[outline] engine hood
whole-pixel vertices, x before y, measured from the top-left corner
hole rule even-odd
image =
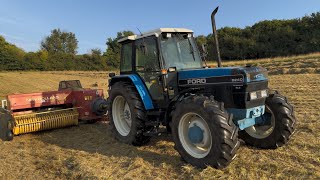
[[[263,81],[267,81],[268,74],[266,69],[261,67],[251,67],[230,67],[216,68],[198,69],[182,70],[178,72],[179,85],[190,85],[213,84],[225,84],[223,83],[239,85],[252,82]]]

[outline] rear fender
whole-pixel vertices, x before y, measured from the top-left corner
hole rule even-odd
[[[111,87],[114,83],[123,81],[130,82],[134,85],[138,92],[146,110],[150,110],[154,109],[152,99],[145,85],[139,76],[134,74],[129,74],[131,75],[121,75],[112,77],[112,78],[109,83],[109,87]]]

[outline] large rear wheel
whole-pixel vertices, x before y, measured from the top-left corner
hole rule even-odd
[[[141,145],[145,144],[150,141],[150,137],[142,134],[149,129],[145,126],[146,116],[146,112],[143,105],[139,95],[134,86],[129,83],[125,82],[118,82],[113,85],[112,86],[110,91],[108,100],[109,104],[109,109],[108,114],[113,135],[118,140],[126,144]]]
[[[287,99],[279,94],[271,94],[267,97],[265,107],[266,105],[266,110],[263,118],[268,119],[270,123],[260,125],[256,125],[249,127],[244,130],[239,132],[239,136],[249,145],[260,148],[266,148],[266,149],[270,148],[274,149],[288,143],[289,140],[295,129],[296,120],[294,114],[293,110],[293,106],[288,103]]]
[[[216,168],[222,168],[227,166],[234,158],[237,150],[240,144],[238,140],[238,129],[232,121],[232,119],[223,107],[223,103],[215,101],[213,97],[197,96],[190,96],[177,103],[176,108],[172,113],[173,117],[171,126],[176,149],[185,161],[195,166],[202,168],[208,166],[212,166]]]

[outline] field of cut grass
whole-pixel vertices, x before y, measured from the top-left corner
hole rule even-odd
[[[258,66],[262,66],[268,69],[269,73],[269,74],[273,75],[282,74],[306,74],[310,73],[312,74],[317,73],[315,74],[320,74],[320,53],[312,53],[314,54],[300,55],[298,56],[284,57],[268,58],[256,60],[246,60],[230,61],[222,62],[223,66],[240,66],[249,65]],[[211,65],[215,66],[217,64],[214,62],[209,62],[209,65]]]
[[[13,93],[28,93],[32,92],[53,91],[58,90],[59,81],[68,80],[80,80],[83,87],[90,88],[103,88],[107,93],[108,85],[108,72],[88,72],[66,71],[55,71],[33,72],[26,72],[23,71],[19,72],[0,72],[0,98],[4,98],[7,95]]]
[[[235,159],[227,168],[220,170],[209,167],[205,169],[198,169],[182,161],[179,155],[173,148],[174,144],[170,135],[154,138],[148,145],[140,147],[129,146],[118,142],[111,137],[110,130],[107,123],[87,124],[82,124],[78,126],[18,136],[12,142],[4,142],[0,140],[0,179],[41,179],[45,178],[56,179],[214,179],[218,178],[227,179],[320,179],[320,81],[320,54],[312,54],[312,55],[251,61],[236,61],[223,63],[228,66],[239,65],[251,63],[266,67],[271,71],[270,82],[270,87],[276,89],[281,93],[287,96],[289,100],[295,107],[297,121],[297,129],[288,145],[274,150],[261,150],[242,144]],[[0,72],[0,96],[4,97],[7,94],[53,90],[57,89],[59,80],[80,79],[84,87],[107,89],[107,72]]]

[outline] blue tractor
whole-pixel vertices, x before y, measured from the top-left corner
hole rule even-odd
[[[128,36],[118,41],[122,46],[121,53],[120,76],[110,72],[109,91],[109,117],[111,129],[116,139],[124,143],[135,145],[142,145],[148,142],[152,136],[159,135],[163,129],[172,134],[176,149],[185,161],[195,166],[202,168],[209,165],[218,168],[226,167],[235,157],[241,138],[246,144],[261,148],[276,148],[287,143],[294,131],[296,122],[292,106],[288,103],[287,98],[268,88],[268,75],[267,70],[261,67],[246,66],[242,67],[221,67],[221,60],[218,52],[218,67],[212,68],[206,66],[198,49],[191,30],[180,28],[161,28],[156,30],[137,35]],[[212,13],[212,21],[213,31],[216,38],[216,45],[218,50],[217,34],[215,27],[214,16],[218,9]]]

